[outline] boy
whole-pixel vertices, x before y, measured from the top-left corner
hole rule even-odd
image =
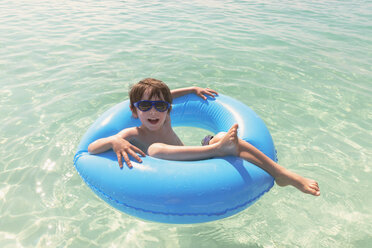
[[[233,125],[227,133],[219,133],[213,137],[208,135],[203,141],[203,146],[184,146],[182,142],[173,130],[171,126],[170,115],[172,99],[182,96],[189,93],[194,93],[206,100],[206,95],[213,96],[218,93],[213,90],[197,87],[183,88],[170,91],[166,84],[159,80],[150,78],[146,78],[133,86],[130,91],[130,106],[133,116],[141,120],[141,126],[124,129],[117,134],[109,137],[100,139],[90,144],[87,150],[94,155],[108,150],[113,149],[117,156],[120,168],[123,168],[122,157],[130,169],[132,166],[127,154],[134,157],[137,161],[142,162],[141,158],[137,154],[143,156],[147,155],[163,159],[172,160],[198,160],[214,157],[231,155],[238,156],[260,167],[272,175],[279,186],[284,186],[291,185],[305,193],[311,194],[317,196],[321,195],[317,181],[305,178],[288,170],[276,163],[256,148],[244,140],[238,139],[237,134],[238,124]]]

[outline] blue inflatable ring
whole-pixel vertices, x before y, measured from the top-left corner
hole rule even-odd
[[[212,221],[233,215],[245,209],[256,201],[273,186],[274,180],[268,173],[256,166],[240,158],[231,156],[195,161],[171,161],[158,159],[148,156],[144,157],[142,163],[138,163],[132,157],[133,170],[126,167],[119,169],[116,155],[112,150],[96,155],[92,155],[87,152],[88,145],[99,138],[111,136],[126,128],[140,125],[139,120],[132,117],[128,100],[111,108],[95,121],[81,140],[74,161],[75,168],[88,186],[101,198],[114,207],[130,215],[147,220],[166,223],[198,223]],[[234,99],[221,94],[215,98],[210,98],[206,101],[193,94],[174,99],[171,115],[172,126],[187,126],[203,128],[215,133],[226,131],[235,123],[239,123],[238,136],[252,144],[276,162],[276,151],[270,133],[263,122],[249,107]]]

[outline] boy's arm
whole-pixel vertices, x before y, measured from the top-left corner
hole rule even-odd
[[[130,137],[133,130],[129,128],[123,130],[117,134],[106,138],[102,138],[95,141],[88,146],[88,152],[92,154],[102,153],[110,149],[113,149],[117,156],[120,168],[124,167],[123,166],[122,157],[127,164],[129,168],[132,168],[132,165],[129,159],[128,154],[134,157],[138,162],[142,162],[141,158],[135,153],[138,153],[143,156],[145,156],[145,153],[137,147],[133,145],[125,139]]]
[[[214,98],[215,97],[214,94],[217,95],[219,94],[215,91],[211,89],[207,88],[203,88],[195,86],[192,87],[183,88],[172,90],[171,89],[171,94],[173,98],[181,97],[182,96],[190,93],[194,93],[199,96],[205,100],[208,98],[204,95],[208,95]]]

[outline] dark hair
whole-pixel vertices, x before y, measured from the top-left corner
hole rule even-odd
[[[152,78],[147,78],[140,81],[131,87],[129,94],[130,100],[130,105],[132,110],[136,111],[134,106],[134,102],[135,103],[141,100],[144,93],[144,92],[148,91],[149,92],[149,96],[151,99],[154,95],[155,96],[159,98],[165,98],[163,99],[171,104],[172,104],[172,96],[170,90],[167,85],[163,82],[159,80]],[[170,112],[171,108],[169,108],[168,112]]]

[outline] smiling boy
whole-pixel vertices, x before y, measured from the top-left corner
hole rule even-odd
[[[318,184],[315,180],[305,178],[288,170],[276,163],[256,148],[244,140],[238,139],[237,134],[238,124],[233,125],[227,133],[219,133],[213,137],[205,138],[203,146],[185,146],[171,127],[170,112],[172,108],[171,104],[173,99],[190,93],[194,93],[206,100],[206,95],[214,97],[215,91],[210,89],[205,89],[198,87],[183,88],[170,91],[167,85],[161,81],[151,78],[146,78],[133,86],[130,91],[130,106],[133,116],[141,120],[141,126],[137,127],[127,128],[112,136],[95,141],[89,145],[88,151],[93,154],[100,153],[108,150],[113,149],[117,156],[120,168],[123,168],[122,157],[130,169],[132,166],[128,154],[134,157],[137,161],[142,162],[141,158],[137,154],[143,156],[147,155],[163,159],[172,160],[197,160],[230,155],[238,156],[260,167],[272,175],[279,186],[284,186],[291,185],[306,193],[317,196],[321,195]]]

